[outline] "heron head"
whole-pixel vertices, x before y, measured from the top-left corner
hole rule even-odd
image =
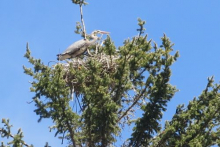
[[[103,34],[109,34],[109,32],[98,30],[96,30],[92,32],[92,35]]]

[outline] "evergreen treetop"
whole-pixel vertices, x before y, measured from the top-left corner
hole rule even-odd
[[[213,77],[209,78],[207,86],[200,96],[189,102],[188,106],[180,105],[177,107],[176,112],[171,121],[167,121],[163,130],[161,126],[161,121],[163,114],[167,109],[167,104],[174,96],[177,91],[176,87],[170,84],[171,72],[171,65],[180,57],[178,52],[173,52],[173,44],[168,37],[164,34],[161,39],[161,45],[158,45],[144,34],[145,29],[144,26],[146,22],[138,18],[139,29],[137,29],[139,35],[129,39],[125,40],[122,46],[116,47],[110,36],[103,40],[103,44],[99,43],[89,47],[90,55],[85,55],[62,62],[58,62],[52,65],[45,64],[39,59],[35,59],[32,55],[27,43],[25,56],[28,60],[32,67],[30,68],[23,66],[24,73],[32,77],[33,79],[30,90],[34,93],[32,100],[36,107],[34,111],[39,117],[38,122],[44,119],[48,118],[52,120],[54,124],[50,127],[61,140],[67,140],[69,143],[69,147],[81,147],[85,146],[94,147],[102,147],[113,146],[123,130],[124,126],[134,124],[133,131],[130,137],[121,146],[147,147],[145,146],[158,147],[164,147],[177,146],[181,147],[196,146],[210,146],[216,144],[220,145],[219,139],[220,135],[219,130],[220,115],[219,90],[219,84],[214,84]],[[17,147],[24,146],[32,146],[23,141],[23,134],[20,129],[16,135],[12,135],[9,120],[3,119],[2,122],[5,126],[0,128],[1,137],[12,138],[8,145],[12,145]],[[76,32],[80,34],[85,38],[87,36],[83,19],[81,12],[81,24],[77,23]],[[82,12],[82,6],[88,3],[83,0],[72,0],[73,3],[79,5]],[[141,111],[142,115],[138,118],[134,117],[136,111]],[[1,147],[6,147],[2,142]],[[74,102],[74,107],[70,104]],[[46,143],[47,147],[50,145]]]

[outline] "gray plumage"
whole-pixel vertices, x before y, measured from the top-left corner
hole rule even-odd
[[[59,57],[56,59],[62,61],[63,60],[72,58],[77,57],[81,55],[86,51],[89,46],[94,45],[97,40],[98,40],[98,36],[95,35],[98,34],[108,34],[108,32],[101,31],[99,30],[95,30],[97,31],[93,31],[90,36],[91,40],[85,39],[80,40],[76,42],[75,42],[66,49],[62,54],[58,54],[57,56]]]

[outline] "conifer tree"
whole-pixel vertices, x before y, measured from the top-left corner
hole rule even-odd
[[[176,112],[171,121],[167,121],[163,130],[160,121],[167,108],[167,104],[178,90],[169,83],[172,74],[170,68],[179,56],[178,52],[173,52],[173,44],[168,37],[164,34],[159,45],[144,35],[145,27],[144,29],[145,22],[138,18],[138,24],[140,28],[138,29],[139,35],[124,41],[123,45],[117,48],[109,35],[101,44],[97,44],[89,47],[89,55],[85,55],[49,66],[48,64],[44,64],[40,59],[35,59],[32,55],[28,44],[27,44],[25,56],[33,67],[29,68],[23,66],[24,73],[33,78],[30,89],[34,94],[32,100],[37,108],[34,111],[39,117],[38,123],[43,119],[50,118],[54,124],[50,127],[61,140],[67,140],[70,147],[104,147],[113,146],[121,132],[127,130],[123,130],[123,126],[134,124],[133,132],[130,137],[121,146],[144,147],[165,147],[176,146],[180,147],[197,146],[210,146],[215,144],[220,145],[220,133],[219,129],[220,115],[219,84],[214,84],[213,77],[209,78],[207,86],[200,96],[190,101],[187,107],[180,105],[177,107]],[[26,144],[23,140],[23,134],[20,129],[16,135],[12,135],[9,120],[1,119],[4,126],[0,128],[1,137],[11,138],[13,140],[7,144],[18,147],[23,146],[34,146]],[[86,0],[71,0],[74,4],[79,5],[81,14],[81,23],[77,23],[75,32],[87,38],[85,26],[82,13],[82,6],[87,5]],[[134,119],[133,115],[137,110],[143,112],[140,118]],[[75,110],[70,104],[71,102],[80,109]],[[0,147],[7,146],[3,142]],[[49,147],[48,142],[44,147]]]

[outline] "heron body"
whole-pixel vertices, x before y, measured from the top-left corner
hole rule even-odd
[[[68,47],[62,54],[58,54],[57,57],[58,55],[58,60],[62,61],[63,60],[72,58],[77,57],[83,54],[84,53],[85,53],[89,46],[94,45],[95,43],[98,39],[99,38],[95,35],[98,33],[103,34],[108,34],[108,32],[101,31],[99,30],[95,30],[97,31],[93,31],[90,36],[91,40],[87,39],[83,39],[76,42],[75,42]]]

